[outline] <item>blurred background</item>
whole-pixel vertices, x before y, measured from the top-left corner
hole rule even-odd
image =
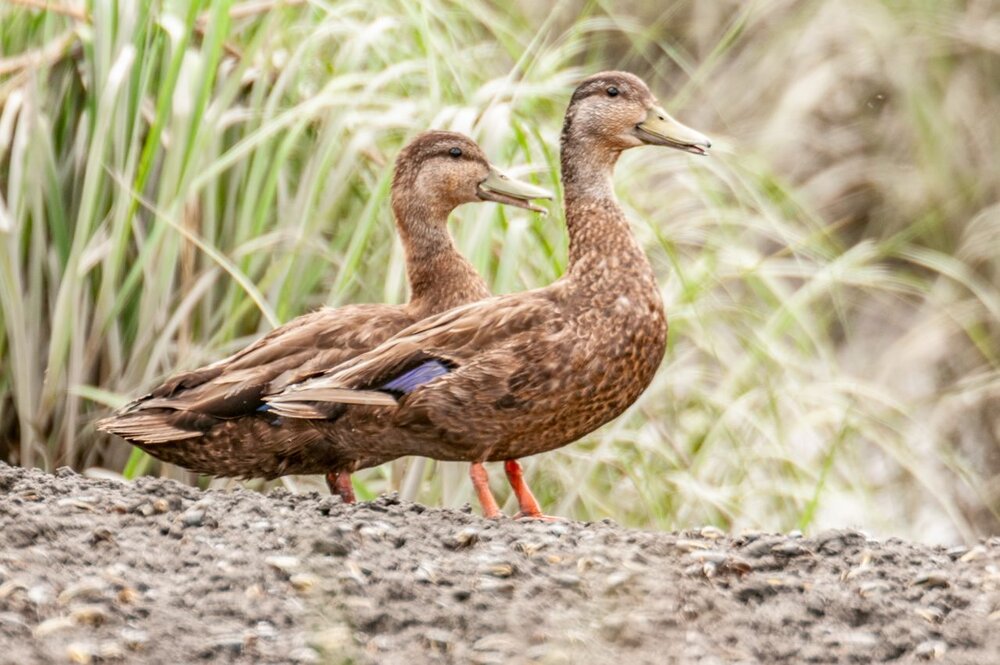
[[[209,483],[94,432],[93,420],[178,369],[199,366],[233,352],[280,323],[324,304],[405,300],[404,268],[387,201],[392,161],[407,138],[431,126],[467,132],[511,172],[557,190],[560,121],[575,81],[595,71],[622,67],[645,78],[671,113],[714,138],[709,159],[649,147],[627,153],[616,170],[616,188],[661,280],[671,326],[667,357],[652,386],[624,416],[572,446],[526,461],[533,485],[548,513],[652,528],[801,529],[847,526],[934,542],[960,541],[1000,529],[1000,86],[1000,7],[995,0],[855,0],[497,3],[480,0],[153,2],[5,0],[0,15],[0,460],[51,469],[64,464],[97,475],[163,474],[187,482]],[[452,217],[459,245],[499,294],[549,284],[564,270],[567,242],[558,200],[547,218],[499,206],[465,206]],[[355,476],[361,497],[393,490],[430,505],[459,506],[473,498],[464,465],[406,459]],[[300,492],[324,487],[318,477],[282,481]],[[497,495],[513,506],[498,470],[493,473]]]

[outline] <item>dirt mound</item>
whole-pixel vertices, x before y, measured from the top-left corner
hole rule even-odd
[[[939,662],[983,665],[1000,661],[1000,539],[950,550],[892,540],[878,543],[855,531],[828,532],[809,538],[758,533],[729,537],[709,527],[696,532],[654,533],[624,529],[610,523],[490,522],[466,512],[430,509],[388,497],[349,507],[330,496],[234,491],[205,493],[170,481],[143,479],[130,484],[84,478],[65,469],[54,475],[0,465],[0,663],[97,662],[217,662],[294,663],[326,662],[597,663],[621,659],[642,663],[798,663]]]

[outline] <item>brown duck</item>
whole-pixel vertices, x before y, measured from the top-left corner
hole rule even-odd
[[[326,473],[329,487],[348,501],[354,501],[348,466],[329,467],[324,423],[282,419],[263,412],[263,396],[334,366],[378,345],[398,331],[430,315],[491,295],[483,279],[457,250],[447,228],[447,218],[454,208],[466,202],[492,201],[542,211],[529,200],[552,197],[546,190],[507,177],[490,164],[475,141],[454,132],[430,131],[415,138],[397,157],[391,191],[392,208],[405,251],[411,298],[406,305],[361,304],[322,309],[300,317],[276,329],[235,355],[210,365],[177,375],[97,424],[99,429],[119,435],[159,459],[202,473],[224,476],[272,478],[291,473]],[[318,406],[321,412],[334,415],[343,409],[338,405]]]
[[[565,446],[621,414],[648,386],[664,355],[667,327],[663,304],[652,268],[634,236],[613,192],[612,171],[622,151],[649,143],[704,155],[711,144],[706,137],[678,123],[660,108],[646,85],[636,75],[607,71],[584,80],[571,97],[561,137],[562,172],[570,247],[568,272],[552,285],[536,290],[486,299],[427,318],[368,352],[323,375],[289,387],[266,399],[275,415],[325,423],[321,454],[330,468],[353,472],[406,454],[472,462],[472,480],[486,517],[500,514],[489,490],[483,462],[503,460],[523,516],[544,517],[522,477],[517,458]],[[329,417],[331,406],[341,406],[332,423]]]

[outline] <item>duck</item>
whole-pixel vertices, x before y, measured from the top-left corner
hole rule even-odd
[[[487,298],[434,315],[406,328],[373,349],[306,381],[290,383],[264,400],[275,416],[322,424],[326,437],[323,452],[330,467],[353,471],[406,455],[470,462],[470,477],[485,517],[500,517],[499,507],[490,492],[485,463],[501,461],[520,510],[514,517],[547,519],[526,482],[518,459],[567,446],[618,416],[643,393],[663,361],[667,337],[667,319],[656,276],[615,195],[612,178],[616,162],[625,150],[647,145],[670,147],[697,155],[706,155],[712,143],[706,136],[680,123],[663,109],[643,80],[629,72],[607,71],[585,78],[571,95],[560,137],[564,211],[569,240],[568,268],[560,279],[543,288]],[[331,420],[330,407],[340,407]]]
[[[492,295],[484,280],[457,249],[446,224],[451,211],[464,203],[493,202],[545,213],[533,200],[553,198],[547,190],[511,177],[490,163],[480,146],[469,137],[450,131],[427,131],[415,137],[397,156],[391,187],[391,206],[404,251],[411,298],[404,304],[352,304],[336,308],[325,307],[291,320],[233,355],[203,367],[179,373],[97,423],[98,430],[119,436],[156,458],[199,473],[220,476],[273,479],[286,474],[324,473],[331,492],[348,502],[356,501],[347,467],[324,467],[325,454],[317,456],[316,448],[322,445],[322,430],[305,421],[287,421],[268,414],[262,398],[290,384],[336,366],[388,339],[395,333],[431,315]],[[330,416],[340,408],[335,405],[326,410]]]

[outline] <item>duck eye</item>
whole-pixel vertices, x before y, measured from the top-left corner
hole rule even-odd
[[[619,95],[619,90],[616,86],[612,86],[607,88],[606,92],[607,92],[608,96],[613,97],[615,97]]]
[[[449,150],[449,154],[453,157],[457,158],[462,156],[462,154],[463,154],[461,149],[457,147],[453,147]]]

